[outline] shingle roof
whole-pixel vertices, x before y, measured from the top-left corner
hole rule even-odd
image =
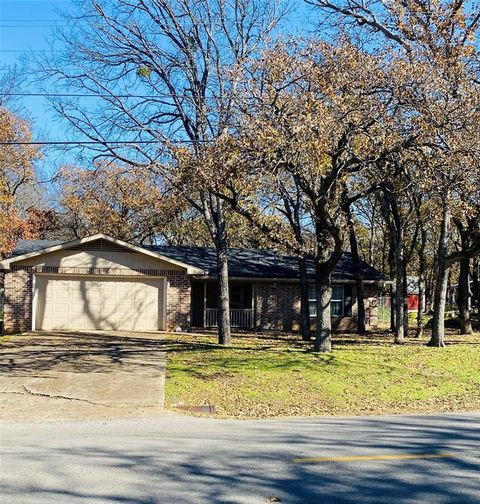
[[[298,259],[293,256],[282,256],[271,250],[263,249],[247,249],[231,248],[228,253],[229,265],[229,276],[239,278],[265,278],[294,279],[299,278],[298,265]],[[216,250],[212,248],[177,246],[151,246],[146,248],[156,251],[163,255],[191,265],[208,270],[209,276],[216,276]],[[334,279],[351,280],[355,279],[352,257],[351,253],[346,252],[335,268],[332,275]],[[381,281],[386,279],[382,274],[362,261],[361,266],[361,272],[364,279]],[[308,275],[313,278],[315,273],[313,260],[308,260]]]
[[[64,240],[18,240],[16,247],[12,254],[14,256],[22,255],[28,253],[37,251],[57,245],[64,243]]]
[[[271,250],[263,249],[250,249],[230,248],[229,253],[229,273],[231,277],[242,278],[296,279],[299,277],[298,270],[298,259],[292,256],[282,256]],[[145,249],[157,252],[167,257],[208,271],[208,276],[216,277],[216,253],[214,248],[160,245],[162,246],[144,246]],[[62,243],[62,241],[54,240],[20,240],[13,254],[14,256],[41,250]],[[351,254],[347,252],[343,256],[335,268],[332,275],[333,279],[342,280],[354,280],[354,268]],[[379,272],[362,261],[361,266],[361,272],[364,280],[382,281],[386,278]],[[314,278],[314,266],[313,261],[309,261],[308,268],[308,275]]]

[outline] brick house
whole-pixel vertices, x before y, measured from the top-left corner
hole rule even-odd
[[[215,251],[208,248],[188,247],[152,246],[141,247],[99,234],[67,243],[41,240],[20,242],[12,257],[0,262],[0,269],[4,274],[4,331],[8,333],[35,330],[95,330],[159,331],[179,328],[212,328],[216,326],[218,314]],[[289,331],[298,329],[300,313],[300,291],[297,262],[294,257],[279,256],[271,250],[231,249],[229,256],[231,321],[234,328],[262,330],[269,329]],[[357,310],[353,267],[350,254],[345,254],[333,273],[332,308],[333,327],[348,329],[355,327]],[[383,277],[374,269],[362,262],[367,327],[375,327],[377,323],[377,296]],[[310,309],[313,321],[315,317],[315,294],[311,286]],[[313,279],[313,268],[308,272]]]

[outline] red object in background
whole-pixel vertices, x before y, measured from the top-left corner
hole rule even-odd
[[[410,294],[407,296],[407,300],[408,310],[411,311],[416,311],[418,310],[419,300],[419,295],[417,294]]]

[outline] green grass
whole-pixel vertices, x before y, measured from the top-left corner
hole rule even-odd
[[[378,333],[365,337],[350,335],[338,335],[334,337],[334,351],[327,355],[317,354],[311,351],[311,345],[300,342],[296,336],[269,337],[252,335],[234,338],[230,348],[218,348],[213,337],[191,334],[173,334],[167,336],[168,355],[166,393],[166,406],[214,404],[218,415],[233,417],[258,417],[324,415],[341,415],[472,410],[480,409],[480,334],[466,337],[449,336],[450,343],[444,350],[424,346],[425,341],[411,340],[404,346],[391,345],[392,335]]]

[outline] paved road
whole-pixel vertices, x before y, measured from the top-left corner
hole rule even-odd
[[[458,415],[377,417],[251,421],[213,420],[172,415],[156,419],[22,424],[4,423],[1,427],[2,457],[0,471],[3,487],[0,492],[1,504],[74,503],[130,503],[134,504],[173,503],[264,503],[273,497],[284,503],[440,503],[480,503],[480,414]],[[293,462],[292,459],[327,457],[335,460]],[[411,458],[434,455],[439,458]]]
[[[0,348],[0,419],[14,421],[74,419],[78,420],[149,416],[158,416],[163,410],[165,359],[164,343],[157,333],[112,333],[104,334],[100,332],[76,333],[34,333],[11,337]]]

